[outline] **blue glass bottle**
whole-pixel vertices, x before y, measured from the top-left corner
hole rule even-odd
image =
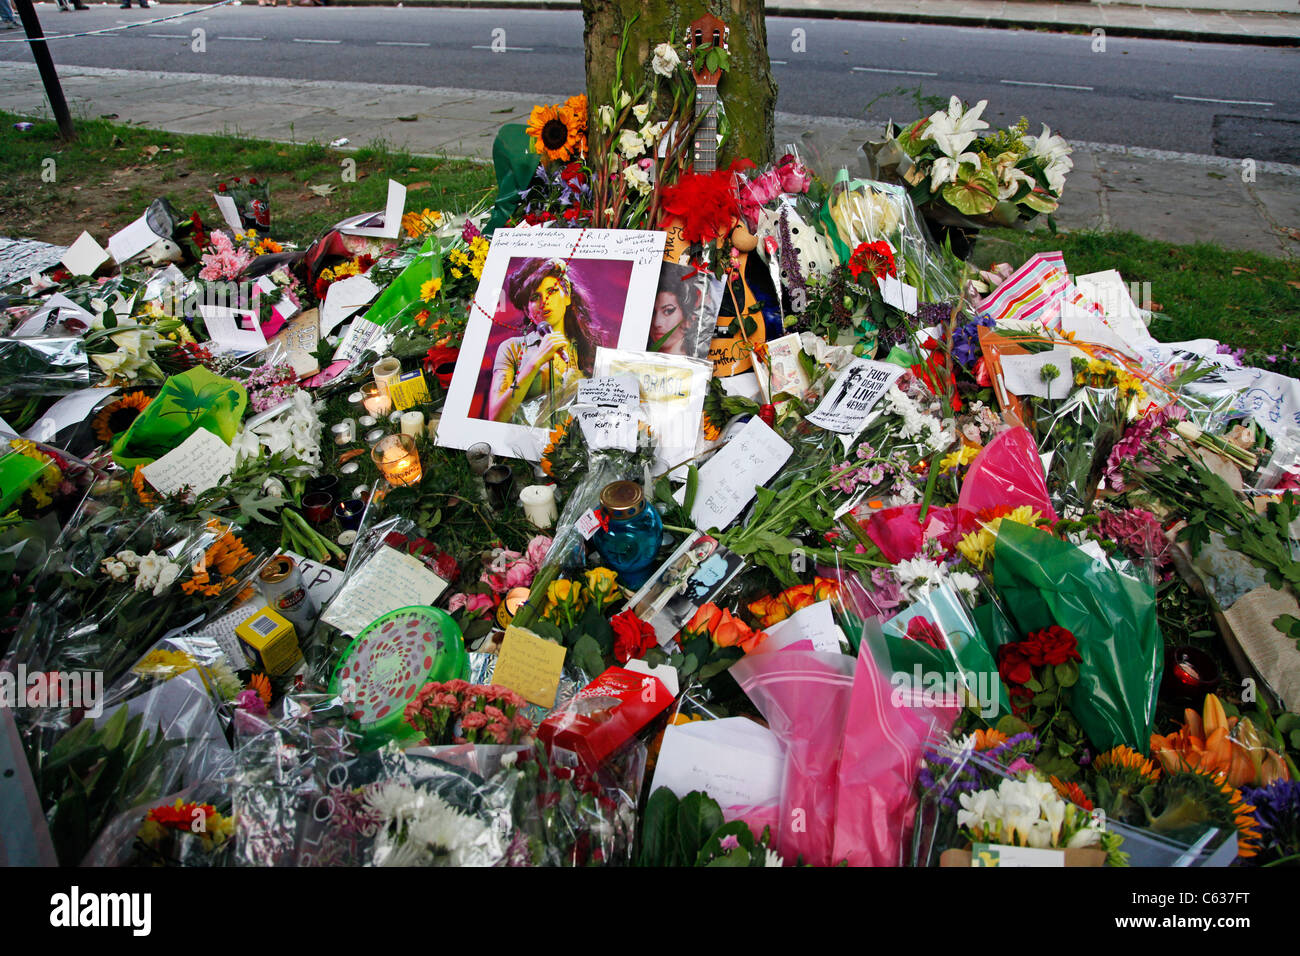
[[[663,532],[662,520],[656,509],[646,501],[641,486],[634,481],[616,481],[605,486],[600,495],[601,510],[608,517],[608,530],[601,528],[590,539],[610,568],[617,573],[620,584],[631,589],[639,588],[654,570]]]

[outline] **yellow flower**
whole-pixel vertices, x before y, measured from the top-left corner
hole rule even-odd
[[[547,596],[549,601],[556,604],[567,604],[578,599],[578,586],[575,582],[565,579],[557,579],[548,586]]]
[[[599,567],[586,572],[585,576],[588,589],[594,599],[600,601],[602,606],[618,600],[618,596],[616,583],[617,577],[616,573],[609,568]]]
[[[442,285],[442,279],[436,277],[420,285],[420,297],[424,302],[432,301],[438,294]]]
[[[947,473],[956,468],[969,464],[978,454],[981,448],[971,445],[963,445],[961,448],[941,459],[942,473]]]
[[[138,675],[165,679],[170,679],[198,666],[196,661],[186,652],[167,649],[157,649],[148,653],[132,670]]]
[[[1042,516],[1029,505],[1022,505],[1005,515],[996,517],[985,523],[980,530],[966,535],[957,545],[958,551],[975,567],[982,570],[995,545],[997,535],[1003,520],[1034,527]]]

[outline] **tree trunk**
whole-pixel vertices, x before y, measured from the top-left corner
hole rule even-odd
[[[749,159],[761,166],[772,161],[774,145],[774,117],[777,87],[770,70],[763,0],[582,0],[585,34],[587,96],[593,121],[599,106],[610,102],[618,52],[625,25],[635,16],[624,64],[624,88],[635,92],[641,75],[651,79],[650,59],[656,45],[669,41],[688,67],[690,62],[682,44],[689,24],[708,12],[727,23],[729,30],[730,69],[720,78],[719,93],[732,131],[717,161],[721,168],[737,158]]]

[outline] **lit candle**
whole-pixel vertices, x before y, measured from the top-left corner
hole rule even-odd
[[[538,528],[550,528],[558,517],[554,485],[529,485],[520,492],[520,501],[529,520]]]
[[[363,403],[368,413],[373,416],[387,416],[392,409],[392,400],[389,394],[374,383],[367,383],[362,386],[363,397]]]
[[[401,373],[401,364],[399,360],[390,356],[376,363],[372,368],[373,378],[379,389],[384,395],[390,395],[391,386],[399,380]]]
[[[413,437],[418,437],[422,432],[424,425],[424,417],[422,412],[416,410],[403,413],[401,417],[401,433]]]
[[[406,486],[418,483],[422,477],[422,467],[414,441],[409,435],[400,434],[387,436],[381,439],[372,450],[372,457],[380,472],[392,486]]]

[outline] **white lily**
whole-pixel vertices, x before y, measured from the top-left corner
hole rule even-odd
[[[652,60],[652,69],[658,76],[670,77],[681,63],[680,58],[671,44],[664,42],[655,47]]]
[[[948,110],[934,113],[925,129],[925,134],[949,157],[961,161],[961,155],[969,144],[976,138],[978,131],[990,127],[980,117],[988,101],[983,99],[972,109],[964,111],[961,100],[955,95],[951,98]]]
[[[623,129],[619,134],[616,146],[626,159],[632,160],[640,156],[645,150],[645,142],[635,130]]]
[[[640,103],[633,107],[632,111],[635,118],[638,123],[644,123],[648,116],[650,108],[648,103]]]
[[[1040,160],[1044,167],[1044,174],[1052,191],[1059,196],[1063,190],[1066,174],[1074,167],[1070,156],[1072,149],[1064,138],[1051,132],[1050,127],[1044,123],[1042,133],[1039,137],[1027,136],[1021,138],[1030,148],[1029,155]]]

